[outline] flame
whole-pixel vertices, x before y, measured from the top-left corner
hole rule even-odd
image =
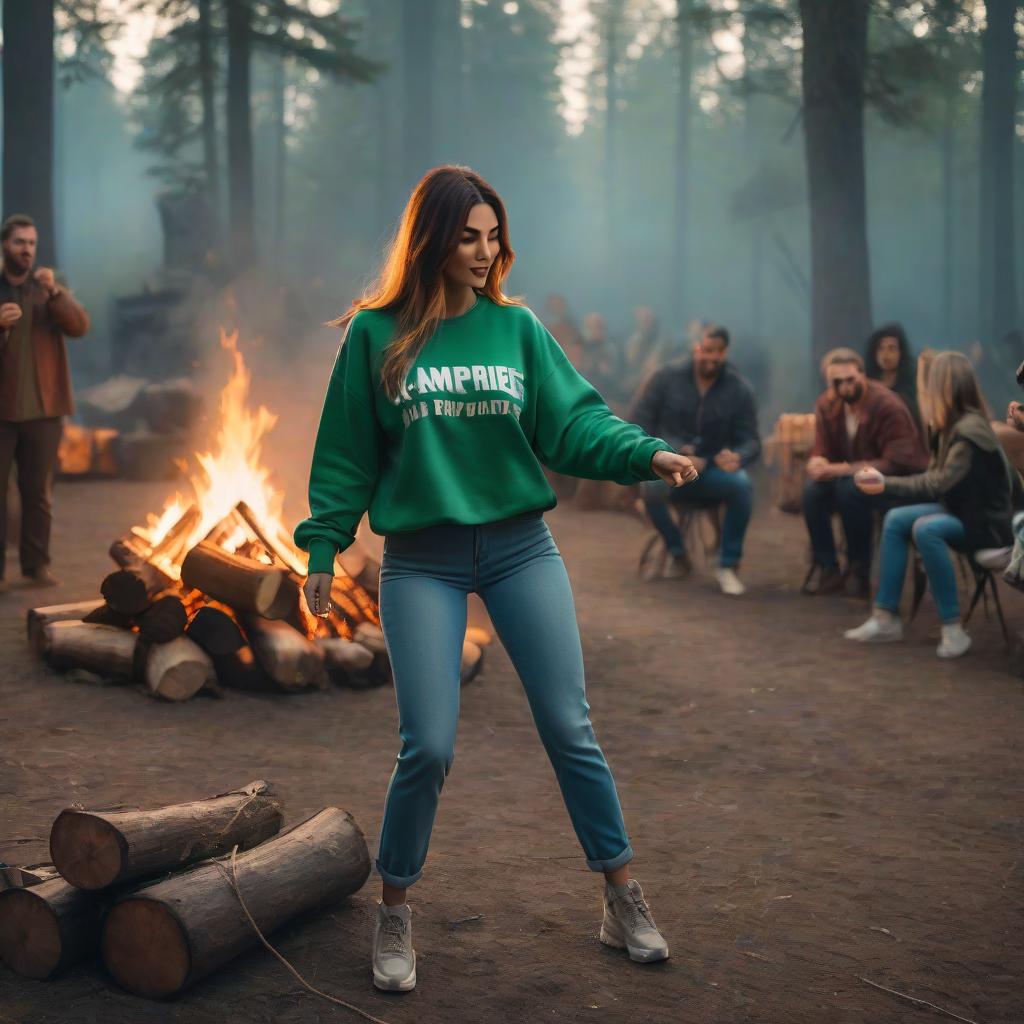
[[[180,555],[205,538],[223,522],[230,522],[237,504],[244,501],[252,511],[260,529],[293,570],[304,574],[303,563],[282,520],[283,494],[271,487],[269,470],[261,462],[262,439],[276,424],[278,417],[262,405],[253,413],[248,405],[251,377],[238,346],[238,331],[228,333],[221,329],[220,344],[233,358],[233,373],[220,394],[218,427],[212,451],[194,453],[199,471],[189,476],[194,495],[191,500],[177,493],[170,498],[159,516],[150,514],[146,525],[132,530],[152,551],[165,540],[193,505],[200,511],[192,530],[166,551],[152,553],[151,560],[176,580],[180,577]],[[252,537],[244,524],[235,522],[226,536],[218,538],[222,546],[232,552]]]

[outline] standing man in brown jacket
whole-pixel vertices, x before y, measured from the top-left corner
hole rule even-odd
[[[80,337],[88,331],[90,320],[86,311],[55,278],[52,268],[34,268],[38,233],[30,216],[18,214],[8,217],[0,228],[3,263],[0,279],[0,495],[0,590],[4,589],[7,521],[7,492],[12,462],[16,464],[22,512],[19,552],[22,575],[30,586],[50,586],[57,582],[49,570],[52,511],[52,482],[64,416],[73,413],[71,386],[64,336]]]
[[[828,353],[822,363],[829,388],[818,398],[815,409],[816,439],[807,464],[808,480],[804,488],[803,511],[811,542],[813,561],[803,589],[808,594],[826,594],[851,589],[856,596],[869,598],[873,540],[873,514],[900,502],[862,493],[854,483],[854,473],[869,466],[890,477],[923,472],[929,459],[917,425],[905,401],[883,384],[867,379],[861,357],[851,349],[841,348]],[[847,565],[845,573],[840,571],[831,521],[833,512],[839,515],[846,541]]]

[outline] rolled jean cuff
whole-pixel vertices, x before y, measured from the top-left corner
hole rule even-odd
[[[614,858],[607,860],[586,860],[587,866],[593,871],[607,871],[614,870],[621,867],[631,861],[634,856],[634,852],[628,843],[624,850]]]
[[[375,863],[375,867],[383,882],[388,885],[394,888],[406,888],[412,885],[419,880],[422,875],[422,869],[409,876],[399,876],[393,875],[385,870],[381,865],[380,860],[376,858]]]

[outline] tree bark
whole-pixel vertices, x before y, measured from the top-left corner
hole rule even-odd
[[[37,980],[47,980],[95,951],[99,937],[101,902],[97,895],[75,888],[61,877],[27,888],[12,888],[0,892],[0,959],[17,974]]]
[[[286,121],[287,58],[282,55],[272,55],[272,83],[274,130],[273,219],[272,229],[275,248],[281,259],[286,262],[286,189],[287,143],[288,131]]]
[[[198,610],[187,627],[187,636],[201,647],[212,658],[218,681],[225,686],[237,689],[253,691],[271,691],[279,689],[278,684],[262,669],[236,620],[223,610],[209,606],[204,606]]]
[[[119,569],[105,577],[101,585],[101,594],[110,608],[119,614],[131,617],[139,615],[148,608],[152,597],[164,589],[166,584],[155,575],[145,576],[140,572],[126,569]]]
[[[166,594],[156,599],[137,619],[140,634],[145,641],[152,644],[165,644],[181,636],[184,632],[188,621],[184,603],[178,595]]]
[[[229,261],[237,271],[250,267],[255,260],[254,225],[254,178],[250,67],[251,37],[251,12],[248,0],[226,0],[228,51],[227,114],[230,241]]]
[[[871,330],[872,314],[867,234],[864,147],[864,86],[867,52],[868,0],[799,0],[803,31],[803,83],[805,140],[810,207],[812,286],[812,366],[816,385],[820,357],[831,348],[844,344],[859,350]]]
[[[360,643],[340,638],[324,638],[314,641],[324,654],[326,670],[332,681],[341,685],[356,688],[366,688],[381,683],[380,677],[371,671],[375,658],[374,653]]]
[[[188,625],[185,633],[212,657],[225,655],[233,653],[246,645],[246,640],[237,622],[226,612],[211,606],[204,606],[197,611]]]
[[[105,677],[132,679],[135,673],[136,634],[113,626],[82,622],[77,620],[52,621],[43,629],[44,657],[48,664],[59,670],[83,668]]]
[[[619,57],[619,33],[622,16],[618,3],[613,0],[604,4],[603,18],[605,97],[604,207],[606,220],[606,279],[609,285],[620,280],[616,270],[621,264],[621,233],[619,229],[618,175],[619,123],[618,103],[619,99],[618,63]]]
[[[401,15],[401,39],[403,86],[403,150],[402,179],[410,187],[432,167],[434,146],[433,90],[434,70],[434,28],[437,17],[437,0],[402,0]]]
[[[477,677],[483,668],[484,660],[484,649],[467,638],[463,643],[460,670],[460,685],[466,685]]]
[[[88,615],[105,606],[102,600],[86,601],[52,606],[45,606],[29,610],[26,617],[27,637],[30,648],[38,655],[42,656],[46,645],[44,632],[47,625],[54,622],[77,620],[82,620]]]
[[[54,190],[54,102],[55,80],[54,37],[54,0],[33,0],[29,2],[11,2],[3,4],[2,22],[3,30],[3,216],[24,212],[35,220],[38,233],[37,261],[41,265],[57,265]]]
[[[201,102],[202,106],[202,132],[203,160],[207,194],[209,199],[211,215],[216,220],[220,207],[220,185],[217,149],[217,126],[215,92],[215,65],[213,53],[212,0],[198,0],[198,56]],[[212,233],[219,246],[220,238],[219,225],[214,224]]]
[[[303,689],[312,686],[325,686],[324,654],[317,645],[286,623],[255,616],[244,616],[243,627],[258,661],[265,671],[283,690]]]
[[[65,880],[82,890],[98,890],[120,883],[179,869],[197,861],[229,852],[234,845],[247,850],[279,832],[283,819],[283,804],[271,785],[259,779],[241,789],[199,800],[147,810],[86,811],[73,808],[64,809],[52,825],[50,840],[51,859]]]
[[[466,32],[462,25],[462,0],[440,0],[436,10],[437,26],[437,55],[435,77],[438,84],[438,108],[445,113],[441,120],[444,133],[444,151],[451,162],[465,162],[467,109],[465,99],[464,48]]]
[[[677,0],[676,24],[677,28],[678,90],[677,99],[675,143],[674,222],[672,271],[672,293],[674,297],[674,311],[677,319],[685,317],[688,309],[689,270],[688,251],[690,224],[689,191],[690,147],[692,104],[693,55],[692,0]]]
[[[137,892],[115,904],[105,918],[101,941],[103,961],[117,982],[128,991],[145,998],[164,998],[178,993],[259,942],[221,865],[230,878],[231,866],[229,859],[200,866]],[[350,814],[332,806],[275,839],[237,857],[237,886],[258,928],[265,936],[299,913],[326,906],[361,889],[370,872],[370,860],[364,836]]]
[[[986,28],[982,40],[983,74],[981,129],[979,294],[980,298],[980,334],[987,346],[998,351],[1010,331],[1016,328],[1017,309],[1014,228],[1014,164],[1017,81],[1018,77],[1016,19],[1019,0],[986,0]],[[1019,358],[1019,353],[1006,352],[1006,358]]]
[[[282,617],[290,612],[296,599],[293,592],[296,586],[285,570],[227,552],[211,541],[202,541],[188,552],[182,564],[180,577],[185,585],[199,591],[239,612],[247,612],[274,618]]]
[[[396,80],[399,76],[398,47],[393,27],[398,23],[395,0],[374,0],[366,9],[368,29],[367,41],[372,49],[372,57],[386,65],[386,70],[370,85],[372,101],[367,110],[374,147],[375,178],[374,182],[376,214],[374,228],[374,238],[384,238],[393,230],[400,208],[401,196],[395,171],[398,142],[395,132],[380,131],[380,126],[393,123],[398,103]]]

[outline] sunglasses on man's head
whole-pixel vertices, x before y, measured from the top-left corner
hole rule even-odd
[[[856,383],[858,379],[857,376],[849,376],[845,377],[833,378],[832,382],[832,386],[837,389],[844,384],[852,384]]]

